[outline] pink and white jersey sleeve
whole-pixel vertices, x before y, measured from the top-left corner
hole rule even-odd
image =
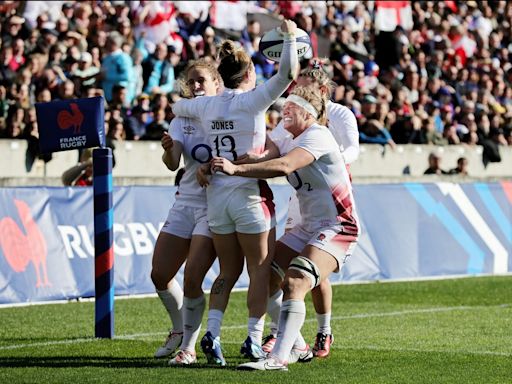
[[[332,102],[328,102],[327,107],[328,127],[342,151],[344,159],[346,164],[350,164],[359,158],[359,135],[356,118],[350,109],[340,104]]]
[[[184,202],[189,206],[196,207],[206,207],[206,191],[197,183],[196,176],[196,171],[201,164],[206,163],[211,160],[211,148],[208,146],[207,141],[199,121],[194,119],[176,117],[171,122],[169,129],[169,134],[173,140],[181,143],[183,147],[183,152],[182,154],[184,162],[185,172],[180,182],[176,196],[176,200]]]
[[[316,159],[312,164],[297,170],[288,176],[288,181],[297,190],[303,226],[308,230],[314,231],[316,228],[338,223],[342,224],[344,229],[347,233],[356,235],[360,232],[350,180],[340,149],[332,134],[326,127],[315,124],[307,129],[300,135],[293,140],[294,148],[299,147],[311,153]]]

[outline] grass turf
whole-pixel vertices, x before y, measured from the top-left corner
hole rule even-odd
[[[167,314],[156,298],[134,298],[115,301],[115,340],[94,339],[94,303],[87,302],[8,308],[0,309],[0,383],[39,382],[62,383],[115,383],[178,382],[199,384],[208,381],[216,383],[256,383],[268,381],[282,384],[302,382],[391,383],[512,383],[512,276],[498,276],[412,282],[339,285],[334,287],[332,324],[335,341],[330,358],[290,366],[290,372],[248,372],[235,370],[236,365],[243,362],[238,352],[241,342],[246,338],[246,323],[245,292],[233,293],[224,321],[222,342],[228,364],[224,369],[208,367],[202,354],[198,350],[199,364],[188,368],[167,367],[167,360],[156,360],[152,356],[165,337],[169,326]],[[307,303],[307,318],[302,331],[307,341],[313,342],[317,324],[309,297]]]

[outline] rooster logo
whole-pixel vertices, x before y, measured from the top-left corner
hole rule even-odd
[[[39,228],[35,222],[26,203],[16,199],[14,200],[21,222],[24,227],[24,232],[11,217],[7,217],[0,220],[0,247],[8,263],[14,271],[18,273],[24,271],[29,263],[32,263],[35,269],[37,278],[36,287],[52,286],[48,279],[46,262],[47,254],[47,247],[46,242]]]
[[[73,134],[79,134],[82,123],[84,118],[83,114],[76,103],[70,103],[71,112],[64,110],[60,111],[57,116],[57,121],[59,128],[64,130],[73,127]]]

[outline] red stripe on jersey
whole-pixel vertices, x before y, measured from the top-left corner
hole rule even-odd
[[[340,234],[335,235],[330,241],[336,244],[336,247],[338,247],[342,249],[344,255],[346,255],[348,250],[352,245],[353,243],[357,242],[359,236],[355,235],[349,235],[344,233],[340,233]]]
[[[269,219],[275,216],[275,205],[273,201],[273,194],[271,189],[265,180],[258,180],[258,184],[260,192],[260,197],[262,197],[262,200],[261,204],[266,218]]]
[[[333,201],[336,207],[340,221],[346,228],[345,229],[346,232],[352,232],[357,235],[358,231],[358,224],[353,214],[353,207],[352,200],[349,188],[343,184],[339,184],[331,191],[332,195]]]
[[[340,216],[346,211],[347,207],[347,198],[349,199],[348,202],[351,205],[350,197],[348,188],[342,184],[338,184],[332,189],[331,194],[338,213]]]

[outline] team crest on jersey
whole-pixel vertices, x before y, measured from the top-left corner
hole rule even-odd
[[[317,240],[319,241],[323,241],[326,237],[326,235],[322,233],[321,233],[317,236]]]
[[[195,131],[195,127],[188,125],[183,127],[184,134],[188,135],[192,135]]]

